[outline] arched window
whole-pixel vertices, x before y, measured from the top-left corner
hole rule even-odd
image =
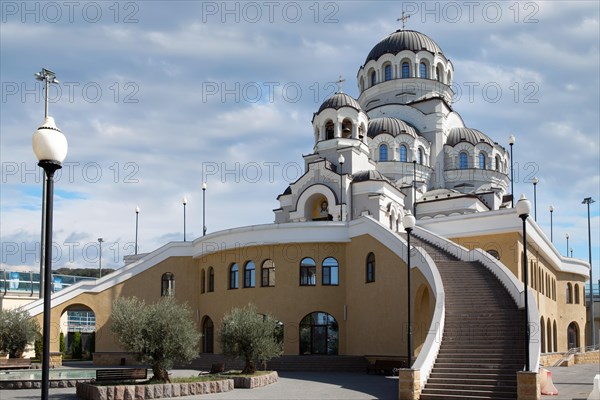
[[[379,148],[379,161],[388,161],[388,146],[385,144],[381,144]]]
[[[236,289],[239,287],[238,284],[238,273],[239,275],[238,265],[235,263],[230,266],[229,273],[229,289]]]
[[[213,292],[214,290],[214,271],[213,267],[209,267],[208,274],[208,292]]]
[[[375,256],[373,252],[370,252],[367,257],[366,262],[366,281],[367,283],[374,282],[375,280]]]
[[[438,80],[436,81],[443,82],[443,70],[441,65],[439,63],[436,70],[437,79]]]
[[[579,289],[579,285],[577,284],[575,284],[574,289],[574,294],[575,304],[580,304],[580,298]]]
[[[335,286],[339,285],[339,267],[338,262],[334,257],[329,257],[324,259],[322,265],[322,286]]]
[[[327,313],[323,312],[314,312],[305,316],[300,323],[299,329],[300,345],[300,355],[316,354],[331,355],[337,355],[339,344],[338,340],[339,336],[339,329],[338,324],[334,317]]]
[[[500,255],[498,251],[494,249],[490,249],[486,251],[490,254],[490,255],[498,260],[500,260]]]
[[[305,258],[301,260],[300,267],[300,286],[316,286],[316,265],[315,261],[311,258]]]
[[[325,128],[326,140],[329,140],[334,138],[334,125],[333,121],[329,120],[328,120],[325,125]]]
[[[407,146],[403,144],[402,144],[399,149],[399,158],[401,162],[407,162]]]
[[[467,153],[463,152],[462,151],[459,155],[459,168],[462,169],[467,169],[468,167],[468,157]]]
[[[212,320],[207,316],[205,316],[202,325],[202,353],[213,353],[214,331],[214,326]]]
[[[205,288],[206,280],[205,271],[203,268],[201,271],[201,293],[205,293]]]
[[[546,351],[546,337],[545,332],[546,334],[545,327],[545,322],[543,316],[540,319],[540,328],[541,348],[541,353],[545,353]]]
[[[567,283],[566,290],[566,304],[572,304],[573,302],[573,289],[571,283]]]
[[[553,323],[553,346],[554,352],[558,352],[557,339],[557,327],[556,320],[554,320]]]
[[[417,160],[418,164],[423,165],[424,153],[422,148],[420,146],[418,149],[417,156]]]
[[[499,156],[497,154],[495,157],[495,170],[499,172],[500,171],[501,161]]]
[[[553,346],[552,335],[552,331],[551,322],[549,318],[548,317],[546,326],[547,332],[547,350],[548,352],[552,352],[553,351],[552,346]],[[553,350],[556,351],[556,349]]]
[[[487,169],[486,168],[486,156],[484,152],[480,152],[478,158],[479,156],[479,168],[483,170]]]
[[[162,274],[161,283],[161,296],[174,296],[175,294],[175,281],[174,274],[169,272]]]
[[[352,127],[353,129],[352,121],[348,119],[344,119],[342,123],[342,137],[345,138],[351,138],[352,136]]]
[[[248,261],[245,266],[244,269],[244,287],[247,288],[251,288],[255,287],[255,265],[253,261]]]
[[[420,77],[423,78],[428,78],[427,73],[427,67],[426,63],[422,62],[420,64]]]
[[[556,300],[556,281],[557,280],[553,279],[552,286],[552,297],[555,302]]]
[[[364,91],[364,79],[361,75],[360,82],[360,90],[361,92]]]
[[[263,262],[261,270],[262,282],[262,287],[271,287],[275,286],[275,265],[273,260],[268,259]]]
[[[371,86],[375,86],[376,84],[376,72],[374,71],[372,71],[370,75],[370,80]]]
[[[409,63],[407,62],[403,62],[402,65],[402,78],[409,78],[410,76],[410,72]]]
[[[385,81],[388,81],[392,79],[392,66],[389,64],[388,64],[384,67],[384,71]]]
[[[569,324],[567,332],[567,336],[568,350],[575,348],[579,348],[580,346],[580,341],[579,328],[576,322],[573,322]]]

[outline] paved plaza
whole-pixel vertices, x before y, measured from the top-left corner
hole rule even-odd
[[[278,399],[295,400],[341,400],[376,399],[397,400],[398,378],[356,373],[296,372],[281,372],[279,383],[262,388],[254,389],[237,389],[232,392],[207,395],[181,397],[177,399],[192,399],[199,398],[203,399],[260,400]],[[542,399],[567,400],[586,400],[593,388],[593,379],[596,374],[600,374],[600,364],[584,364],[568,368],[560,367],[547,368],[552,372],[554,383],[559,392],[559,396],[542,396]],[[40,390],[1,390],[0,399],[5,400],[38,399],[40,395]],[[74,387],[64,389],[50,389],[50,399],[61,400],[76,400]],[[174,370],[174,376],[186,376],[195,375],[199,371],[185,370]]]

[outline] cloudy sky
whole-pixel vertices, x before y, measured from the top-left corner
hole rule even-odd
[[[406,28],[421,31],[436,41],[455,66],[455,107],[469,127],[479,129],[506,147],[509,134],[515,134],[515,192],[533,198],[532,177],[537,175],[538,223],[549,233],[550,225],[549,205],[554,205],[554,243],[563,254],[567,249],[565,234],[569,234],[574,257],[587,260],[587,213],[581,199],[590,196],[599,201],[591,207],[594,275],[600,278],[599,257],[600,152],[599,147],[599,5],[598,1],[500,2],[401,2],[397,1],[215,2],[205,1],[39,2],[1,1],[0,46],[1,109],[0,116],[2,180],[0,204],[1,267],[36,269],[38,264],[42,176],[31,149],[31,135],[43,120],[43,97],[40,83],[32,75],[45,67],[56,72],[60,84],[50,89],[50,113],[69,140],[69,154],[55,186],[55,266],[94,267],[98,264],[97,237],[104,237],[103,266],[122,266],[122,256],[132,253],[135,234],[135,207],[139,205],[139,250],[146,253],[168,242],[183,239],[183,196],[187,197],[187,238],[202,235],[202,181],[207,181],[207,227],[209,232],[240,226],[273,222],[277,195],[302,174],[302,154],[311,154],[313,143],[311,119],[321,102],[335,91],[334,81],[341,75],[345,78],[344,91],[357,98],[356,74],[373,45],[402,25],[396,21],[403,11],[411,15]]]

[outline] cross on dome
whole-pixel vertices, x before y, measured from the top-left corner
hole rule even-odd
[[[396,20],[398,21],[402,21],[402,30],[405,30],[405,26],[406,22],[410,17],[410,15],[406,15],[404,11],[403,12],[401,17]]]
[[[342,93],[342,83],[346,81],[342,76],[341,74],[336,82],[338,85],[338,93]]]

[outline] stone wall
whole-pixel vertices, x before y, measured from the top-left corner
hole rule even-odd
[[[592,351],[583,353],[579,353],[575,354],[574,359],[575,357],[575,364],[598,364],[600,361],[600,351],[596,350],[597,351]]]
[[[232,378],[234,381],[234,388],[248,388],[250,389],[269,385],[278,381],[278,375],[276,371],[274,371],[268,374],[255,376],[251,377],[247,377],[233,376]]]
[[[88,383],[78,383],[76,389],[77,398],[85,400],[98,400],[111,399],[115,400],[136,399],[151,399],[168,398],[215,393],[227,392],[234,389],[234,382],[231,378],[218,381],[195,382],[189,383],[177,383],[133,385],[99,386]]]
[[[553,366],[556,362],[564,357],[564,353],[549,353],[541,355],[540,360],[540,365],[545,366],[543,367]]]

